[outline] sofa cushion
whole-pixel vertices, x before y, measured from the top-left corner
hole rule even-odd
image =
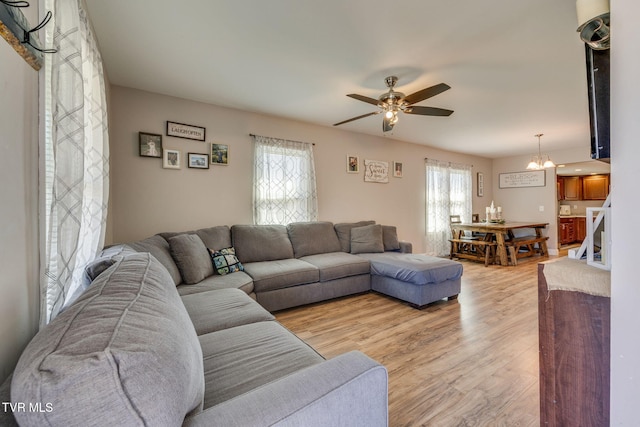
[[[294,258],[264,262],[244,263],[245,272],[251,276],[253,280],[255,292],[262,292],[275,289],[279,289],[304,284],[311,283],[319,281],[319,270],[314,266],[301,260]]]
[[[329,222],[300,222],[287,225],[287,229],[290,240],[294,250],[295,257],[298,258],[305,256],[326,253],[341,251],[341,246],[334,228],[333,224]]]
[[[180,273],[180,272],[171,255],[169,244],[161,235],[156,235],[137,242],[128,243],[128,246],[139,252],[149,252],[165,267],[171,276],[176,286],[183,282]]]
[[[76,302],[39,331],[25,349],[16,368],[11,386],[13,402],[50,402],[54,411],[15,412],[20,425],[104,425],[107,419],[109,425],[181,425],[187,414],[200,410],[204,394],[202,351],[192,323],[167,271],[155,258],[147,253],[138,253],[124,257],[102,274]]]
[[[182,234],[169,238],[170,252],[181,274],[184,284],[195,284],[210,276],[214,273],[212,261],[208,251],[200,237],[194,234]]]
[[[294,255],[292,246],[288,236],[286,227],[282,225],[235,225],[231,226],[233,245],[236,250],[236,254],[242,263],[257,262],[293,258]]]
[[[232,288],[239,289],[248,294],[253,293],[254,289],[252,278],[244,272],[237,272],[235,273],[222,276],[218,275],[212,275],[193,285],[179,285],[177,288],[179,295],[185,295],[194,294],[219,289],[228,289]]]
[[[229,247],[232,245],[231,239],[230,228],[226,225],[222,226],[217,226],[182,232],[164,232],[158,234],[167,240],[172,237],[182,234],[195,234],[200,237],[207,248],[218,249]]]
[[[355,227],[351,229],[351,254],[368,253],[373,253],[384,252],[383,236],[382,227],[383,226],[375,224],[359,227]]]
[[[384,251],[395,251],[400,250],[400,244],[397,235],[397,230],[395,226],[388,226],[382,225],[383,237],[383,241]]]
[[[350,251],[351,228],[358,227],[375,224],[375,221],[370,220],[368,221],[363,221],[352,223],[340,223],[333,225],[341,245],[341,251],[349,253]]]
[[[201,335],[212,332],[251,323],[274,320],[276,318],[266,310],[244,292],[238,289],[222,289],[187,295],[181,297],[187,311],[194,325],[197,334]]]
[[[205,384],[205,394],[204,409],[216,405],[309,366],[321,363],[324,359],[310,347],[278,323],[269,321],[249,324],[204,335],[199,337],[204,356]]]
[[[235,255],[235,249],[231,247],[218,250],[208,249],[216,274],[223,275],[236,272],[243,271],[244,269],[241,263]]]
[[[370,268],[369,261],[355,255],[340,252],[336,252],[306,256],[300,259],[317,267],[319,271],[320,282],[323,282],[363,274],[370,274]]]

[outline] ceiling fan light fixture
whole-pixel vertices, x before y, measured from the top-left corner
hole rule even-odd
[[[387,110],[385,114],[385,117],[388,119],[392,119],[394,115],[394,112],[391,110]]]

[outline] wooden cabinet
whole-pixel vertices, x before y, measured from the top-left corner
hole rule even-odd
[[[582,242],[586,236],[586,218],[582,217],[561,218],[559,220],[559,241],[561,245]]]
[[[564,189],[564,180],[562,177],[558,177],[557,180],[557,200],[564,200],[565,196]]]
[[[608,426],[610,409],[610,298],[583,293],[554,290],[550,291],[544,273],[545,264],[538,264],[538,275],[540,400],[540,425],[552,427],[571,426]]]
[[[604,200],[607,198],[609,191],[609,175],[592,175],[590,176],[586,176],[582,178],[583,196],[583,200]]]
[[[568,200],[573,201],[578,200],[582,200],[582,189],[583,191],[582,178],[579,176],[566,176],[562,177],[564,189],[564,200]]]

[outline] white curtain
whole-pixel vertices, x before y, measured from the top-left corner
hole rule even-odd
[[[53,18],[46,28],[46,44],[58,51],[53,54],[45,54],[44,100],[45,140],[44,148],[45,168],[44,208],[45,220],[45,273],[41,283],[41,326],[55,317],[80,287],[83,268],[103,246],[106,223],[109,178],[107,109],[102,61],[82,0],[45,0],[45,9],[53,11]]]
[[[440,161],[432,159],[426,159],[426,240],[425,245],[427,254],[435,256],[444,256],[449,254],[451,233],[450,228],[450,215],[460,215],[463,222],[470,222],[472,211],[472,183],[471,166]]]
[[[254,181],[253,202],[254,224],[280,224],[285,225],[292,222],[311,221],[317,220],[317,199],[313,148],[313,144],[254,135]]]

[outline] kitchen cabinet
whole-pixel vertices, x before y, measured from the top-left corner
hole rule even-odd
[[[575,218],[574,219],[574,224],[575,238],[577,242],[582,242],[586,237],[586,218],[582,217],[577,217]]]
[[[576,238],[573,218],[560,218],[559,229],[559,240],[561,245],[565,244],[569,244],[574,242]]]
[[[564,189],[564,200],[568,200],[573,201],[578,200],[582,200],[582,194],[583,190],[582,177],[578,176],[565,176],[562,177]]]
[[[558,177],[557,182],[557,200],[564,200],[565,196],[564,191],[564,180],[562,177]]]
[[[609,175],[593,175],[589,176],[582,177],[583,196],[583,200],[605,200],[609,193]]]

